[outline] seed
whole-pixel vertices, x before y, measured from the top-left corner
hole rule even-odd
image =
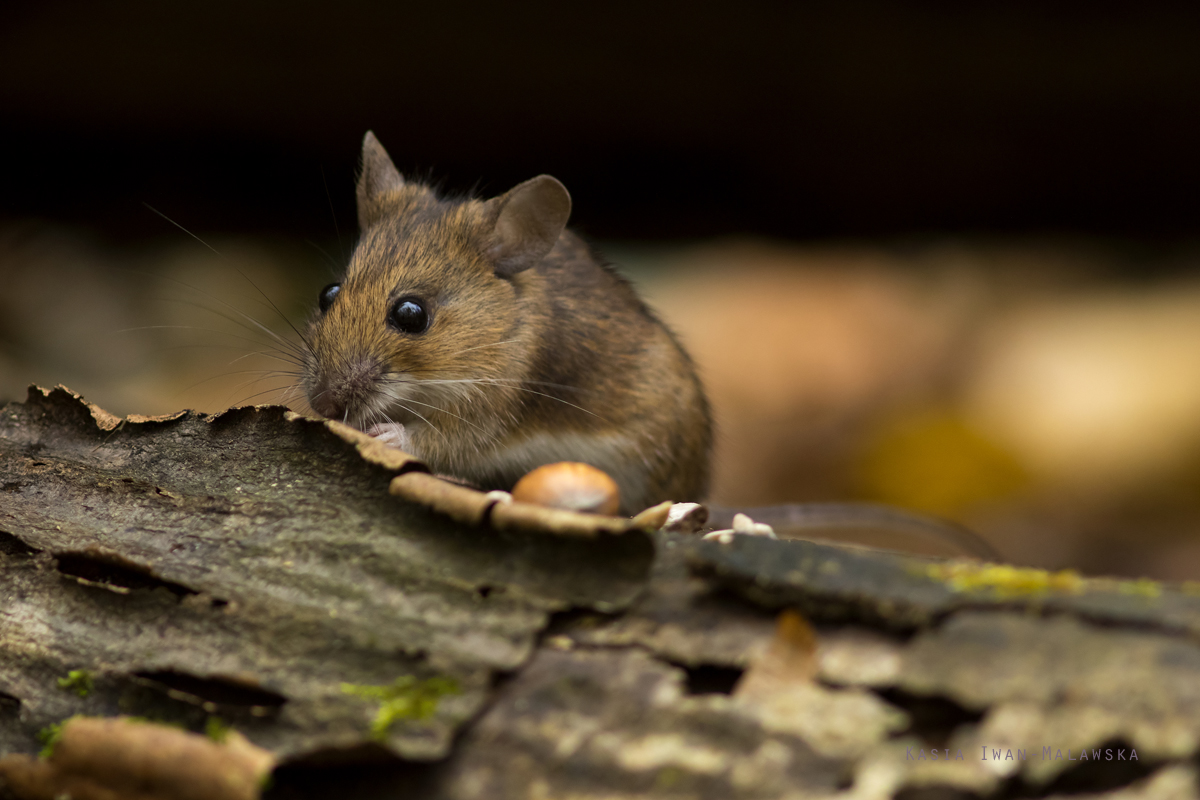
[[[514,501],[532,503],[553,508],[606,515],[617,515],[619,508],[619,489],[611,477],[601,470],[586,464],[574,462],[560,462],[539,467],[521,478],[513,488],[512,495]]]

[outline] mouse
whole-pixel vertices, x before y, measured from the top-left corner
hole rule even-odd
[[[429,185],[403,177],[373,132],[364,135],[356,199],[360,237],[341,280],[323,287],[303,338],[306,346],[300,386],[313,412],[349,425],[419,458],[436,473],[484,490],[509,491],[525,475],[546,464],[575,461],[604,471],[617,484],[620,515],[630,516],[663,502],[705,502],[709,488],[714,434],[712,412],[695,364],[681,343],[620,274],[568,226],[572,203],[567,189],[554,177],[540,174],[491,199],[443,197]],[[906,535],[917,533],[952,544],[964,552],[995,560],[996,552],[978,536],[952,523],[901,510],[857,503],[783,505],[754,509],[754,517],[803,538],[835,528],[866,528]],[[714,523],[731,518],[734,510],[714,507]]]
[[[443,197],[427,184],[402,176],[373,132],[366,132],[356,193],[359,239],[341,279],[321,289],[316,309],[307,326],[301,387],[310,407],[319,415],[346,423],[420,459],[434,471],[486,490],[509,490],[525,474],[544,464],[565,461],[587,463],[611,475],[619,488],[620,514],[631,515],[664,501],[701,501],[708,494],[714,429],[709,404],[695,365],[681,343],[620,274],[567,225],[573,204],[565,186],[551,175],[538,175],[491,199]]]

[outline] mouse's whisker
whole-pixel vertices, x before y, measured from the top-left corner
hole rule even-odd
[[[273,350],[260,350],[246,353],[232,360],[229,365],[235,364],[245,359],[255,356],[260,356],[282,362],[300,369],[296,371],[287,370],[287,373],[299,377],[303,374],[304,363],[295,360]]]
[[[307,408],[310,414],[316,415],[315,411],[307,401],[302,390],[302,384],[298,381],[288,386],[282,398],[284,404],[291,407],[293,403],[300,405],[302,409]]]
[[[283,350],[276,349],[272,343],[239,335],[234,333],[196,326],[172,325],[151,325],[118,330],[116,333],[125,333],[155,330],[181,330],[198,331],[236,339],[260,346],[266,346],[283,356],[293,359],[297,365],[301,365],[304,352],[293,346]],[[231,345],[207,345],[214,347],[222,346],[231,348]]]
[[[298,344],[282,337],[252,316],[246,313],[229,303],[205,291],[184,282],[165,276],[153,276],[174,283],[198,294],[228,310],[226,311],[191,300],[171,297],[160,298],[165,302],[191,306],[202,309],[252,333],[264,333],[272,340],[301,356],[306,354]],[[312,352],[309,343],[301,336],[301,340],[308,352]]]
[[[182,350],[234,350],[242,353],[245,349],[236,345],[208,344],[192,343],[194,344],[185,344],[167,345],[152,347],[148,348],[146,352],[153,355],[160,355]],[[276,359],[290,363],[294,363],[283,359]],[[298,368],[304,365],[295,363]],[[265,356],[268,353],[259,353]],[[297,372],[298,375],[302,373]]]
[[[233,263],[234,270],[257,291],[270,306],[311,350],[311,347],[303,335],[290,320],[255,282]],[[144,204],[149,210],[187,234],[206,247],[219,257],[224,258],[216,249],[182,225],[148,204]],[[260,323],[244,314],[228,303],[222,303],[232,310],[251,321],[270,335],[283,340]],[[194,287],[190,287],[197,291]]]
[[[428,379],[421,379],[421,384],[448,383],[477,383],[492,384],[500,387],[511,384],[538,386],[549,388],[554,388],[584,394],[592,393],[591,391],[575,386],[565,384],[524,379],[510,379],[495,377],[479,377],[475,378],[449,379],[432,378]],[[415,375],[422,371],[411,371]]]
[[[312,412],[315,415],[324,419],[330,419],[325,415],[317,412],[312,404],[328,393],[328,390],[323,390],[311,398],[307,397],[307,393],[303,391],[298,391],[299,397]],[[301,389],[301,385],[297,385],[296,389]]]
[[[270,378],[291,379],[296,377],[297,373],[289,370],[269,369],[258,369],[256,370],[248,370],[232,371],[224,373],[226,376],[233,375],[253,375],[257,374],[261,377],[256,380],[262,380]]]
[[[273,393],[277,393],[281,391],[283,387],[273,387],[268,389],[262,390],[242,398],[236,405],[243,405],[249,401],[261,396]],[[251,385],[259,381],[253,381],[246,385]],[[278,403],[277,404],[282,405],[282,403]]]
[[[291,407],[290,406],[295,387],[295,383],[291,382],[283,387],[279,396],[279,404]]]
[[[448,437],[435,425],[426,418],[413,409],[408,407],[403,403],[396,401],[395,404],[407,412],[412,414],[422,420],[427,424],[446,441],[449,441]]]
[[[260,396],[273,393],[277,394],[285,387],[281,386],[274,386],[242,398],[235,403],[229,403],[234,395],[242,390],[267,380],[282,378],[286,376],[275,371],[265,370],[253,370],[240,373],[227,373],[227,375],[240,374],[259,374],[259,377],[241,383],[233,388],[225,399],[225,403],[232,406],[243,405],[249,401]]]
[[[198,330],[247,342],[260,347],[268,347],[301,363],[308,354],[299,345],[277,334],[246,315],[242,315],[254,322],[257,327],[253,327],[243,321],[217,309],[183,300],[168,299],[167,301],[196,306],[227,321],[252,334],[266,333],[269,338],[244,336],[233,332],[202,328],[195,326],[148,326],[143,329],[163,329]]]
[[[449,380],[422,380],[421,385],[467,383],[479,386],[488,385],[493,385],[499,388],[503,388],[541,396],[564,404],[606,422],[605,418],[588,409],[550,394],[516,385],[520,381],[515,381],[510,384],[500,384],[490,379],[453,379]],[[540,385],[536,382],[529,382],[535,385]]]
[[[472,427],[479,431],[490,440],[499,444],[499,439],[484,428],[459,415],[440,407],[418,401],[411,398],[405,398],[403,402],[410,403],[429,408],[440,413],[453,417]]]
[[[295,373],[272,370],[242,370],[238,371],[231,371],[218,374],[207,377],[188,386],[178,391],[175,395],[177,397],[182,394],[212,381],[232,376],[241,375],[257,375],[261,376],[256,380],[262,380],[272,377],[293,377]],[[235,391],[249,384],[242,384],[234,388]]]
[[[404,373],[391,373],[383,376],[382,381],[390,395],[399,400],[408,400],[413,387],[419,387],[424,394],[432,397],[437,400],[452,403],[458,402],[466,398],[471,393],[468,387],[452,387],[446,391],[439,387],[429,387],[425,385],[425,381],[407,379]],[[404,394],[396,394],[397,390],[402,391]]]

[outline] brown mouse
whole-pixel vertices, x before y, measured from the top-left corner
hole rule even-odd
[[[584,462],[609,473],[619,486],[621,513],[632,514],[661,501],[702,500],[708,491],[712,434],[709,406],[693,362],[675,337],[639,298],[632,287],[567,228],[572,201],[563,184],[546,174],[534,178],[493,199],[445,199],[425,185],[404,179],[372,132],[364,137],[357,201],[361,236],[342,280],[321,291],[318,312],[307,328],[303,387],[312,408],[323,416],[345,422],[414,454],[435,470],[487,489],[510,489],[525,472],[557,460]]]

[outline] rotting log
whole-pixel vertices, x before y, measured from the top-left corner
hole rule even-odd
[[[196,731],[232,729],[278,765],[268,797],[662,798],[886,797],[923,792],[998,797],[1079,793],[1156,797],[1197,797],[1195,762],[1200,748],[1200,593],[1193,586],[1110,580],[742,536],[727,544],[644,530],[630,521],[512,505],[428,475],[419,463],[347,428],[271,407],[119,420],[63,389],[32,389],[27,400],[0,408],[0,774],[25,775],[38,766],[39,734],[72,717],[130,716]]]
[[[586,537],[466,526],[388,493],[389,481],[416,464],[403,458],[386,465],[358,456],[354,431],[297,416],[281,408],[242,408],[209,418],[189,413],[155,420],[116,421],[60,389],[31,391],[28,402],[0,409],[0,512],[4,599],[0,689],[20,713],[5,715],[0,743],[6,750],[30,750],[33,732],[73,714],[130,714],[186,724],[216,714],[283,759],[371,742],[372,704],[342,686],[387,686],[400,678],[447,679],[457,688],[439,701],[431,719],[398,721],[379,739],[404,758],[431,759],[446,756],[453,733],[482,706],[495,676],[523,665],[552,612],[574,608],[621,609],[643,585],[653,552],[648,535],[635,529]],[[83,698],[54,688],[58,678],[77,668],[89,670],[94,688]]]

